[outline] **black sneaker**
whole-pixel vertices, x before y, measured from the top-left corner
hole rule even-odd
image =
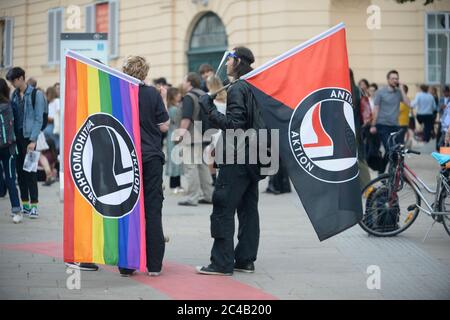
[[[212,202],[210,201],[208,201],[204,199],[201,199],[197,202],[200,204],[212,204]]]
[[[135,270],[134,269],[120,268],[119,266],[119,272],[122,277],[129,277],[135,273]]]
[[[234,271],[248,273],[254,273],[255,271],[254,263],[252,262],[245,264],[235,263],[234,270]]]
[[[215,275],[226,276],[230,276],[234,273],[230,272],[224,272],[217,269],[211,265],[210,265],[206,267],[202,266],[204,267],[199,266],[197,267],[196,268],[197,273],[207,275]]]
[[[95,264],[91,263],[65,263],[66,266],[70,268],[79,270],[84,271],[96,271],[100,268]]]

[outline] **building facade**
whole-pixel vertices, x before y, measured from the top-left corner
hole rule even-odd
[[[59,81],[59,38],[61,32],[108,32],[110,52],[109,65],[120,69],[123,58],[129,55],[143,55],[151,62],[149,80],[163,76],[177,86],[187,71],[196,69],[200,63],[207,62],[217,65],[225,49],[241,45],[249,46],[255,54],[257,66],[312,37],[340,22],[346,23],[349,60],[357,79],[366,78],[373,82],[384,84],[387,70],[396,69],[400,72],[401,81],[409,85],[414,93],[418,84],[425,83],[437,85],[443,80],[450,84],[450,52],[449,48],[450,26],[450,0],[436,0],[434,4],[423,6],[424,0],[400,5],[393,0],[180,0],[112,0],[106,1],[70,0],[0,0],[0,37],[1,43],[0,76],[4,76],[10,66],[22,66],[27,72],[27,76],[35,77],[40,87],[44,88]]]

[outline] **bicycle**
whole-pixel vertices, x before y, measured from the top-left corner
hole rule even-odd
[[[428,231],[424,239],[425,240],[436,222],[443,224],[446,231],[450,237],[450,169],[445,168],[450,159],[450,155],[445,155],[434,152],[431,154],[441,166],[437,179],[437,185],[436,190],[431,190],[405,162],[405,155],[410,154],[420,155],[420,152],[407,149],[401,144],[395,144],[395,139],[402,131],[390,135],[388,142],[389,149],[388,154],[388,173],[381,175],[369,182],[367,186],[362,190],[363,204],[363,217],[359,224],[368,234],[380,237],[386,237],[398,235],[408,229],[415,221],[420,211],[433,218],[434,222]],[[434,202],[430,204],[425,197],[422,188],[428,193],[435,195]]]

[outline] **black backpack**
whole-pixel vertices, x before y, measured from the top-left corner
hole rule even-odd
[[[259,135],[259,130],[266,129],[268,134],[267,141],[267,150],[265,150],[270,157],[271,155],[271,148],[270,141],[271,143],[270,131],[267,126],[265,122],[262,114],[260,109],[255,107],[257,103],[256,99],[248,84],[244,81],[240,80],[248,90],[248,94],[246,103],[251,107],[250,113],[248,119],[248,129],[255,129]],[[267,164],[261,164],[259,155],[257,159],[257,164],[251,164],[247,165],[247,168],[254,180],[258,181],[266,178],[267,176],[260,173],[263,167],[267,168],[271,166],[271,163]],[[259,140],[259,137],[257,137],[258,141],[258,155],[260,154],[259,148],[262,147]]]
[[[48,102],[44,95],[45,106],[44,104],[43,122],[42,124],[41,131],[42,131],[47,127],[48,121]],[[32,103],[33,109],[35,108],[36,98],[37,89],[34,88],[31,94]]]
[[[48,104],[47,100],[44,94],[44,101],[45,101],[43,117],[43,121],[41,129],[42,132],[47,126],[48,122],[48,113],[49,109],[48,108]],[[31,97],[33,109],[35,109],[36,99],[36,95],[38,90],[35,88],[33,88],[31,95]],[[14,95],[17,95],[18,97],[18,90],[20,89],[16,89],[14,93]]]
[[[13,111],[11,106],[8,102],[8,104],[4,104],[0,106],[0,148],[9,146],[15,142],[14,126],[14,122]]]

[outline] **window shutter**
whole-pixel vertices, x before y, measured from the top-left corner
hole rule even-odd
[[[49,10],[48,13],[48,64],[52,64],[55,63],[55,11],[53,10]]]
[[[4,41],[5,45],[3,54],[4,60],[3,67],[6,68],[11,68],[13,65],[13,19],[11,18],[6,18],[5,21],[4,37]]]
[[[95,31],[95,4],[91,4],[86,6],[86,27],[85,29],[87,33],[94,33]]]
[[[108,38],[109,42],[110,58],[114,59],[119,57],[119,4],[118,0],[110,0],[109,3],[109,31]]]
[[[63,28],[63,8],[57,8],[55,12],[55,46],[54,50],[55,54],[55,62],[59,63],[60,62],[60,58],[61,52],[60,54],[61,46],[61,35]]]

